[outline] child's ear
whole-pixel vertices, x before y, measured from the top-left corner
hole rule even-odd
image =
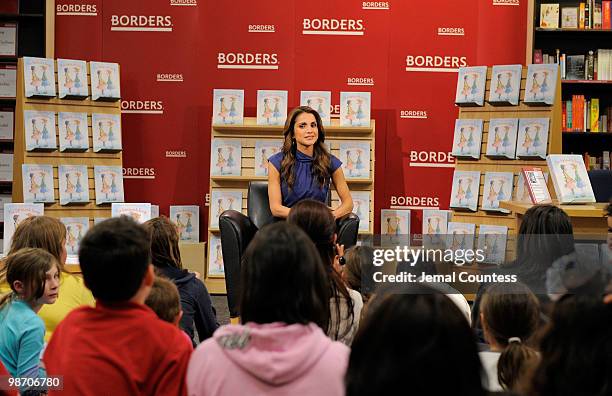
[[[153,285],[155,278],[154,266],[150,263],[146,271],[144,279],[144,284],[149,287]]]
[[[24,286],[22,281],[17,280],[13,282],[13,288],[17,294],[23,294],[25,290],[24,291]]]
[[[179,323],[183,315],[183,313],[182,308],[176,316],[174,320],[173,324],[178,327],[179,325]]]

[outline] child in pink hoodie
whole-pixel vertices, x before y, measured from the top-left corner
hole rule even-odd
[[[223,326],[214,333],[213,338],[202,343],[193,354],[188,367],[187,382],[189,395],[235,395],[240,394],[293,395],[344,395],[343,377],[347,367],[349,350],[344,344],[330,340],[321,329],[328,327],[329,309],[329,294],[325,270],[315,246],[307,235],[296,226],[281,222],[266,227],[259,231],[247,249],[241,275],[242,292],[240,308],[242,325]]]

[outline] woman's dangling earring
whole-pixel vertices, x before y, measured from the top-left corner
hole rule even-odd
[[[295,138],[292,138],[291,145],[292,150],[295,151],[297,149],[297,145],[296,140]]]

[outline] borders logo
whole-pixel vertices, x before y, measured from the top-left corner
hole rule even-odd
[[[455,167],[454,158],[451,152],[421,151],[410,151],[410,159],[409,166],[414,167],[453,168]]]
[[[465,31],[463,27],[438,27],[437,31],[437,35],[442,36],[463,36],[465,35]]]
[[[385,1],[384,2],[376,1],[363,1],[362,4],[362,9],[367,10],[389,10],[390,6],[389,2]]]
[[[426,110],[401,110],[400,113],[400,118],[405,119],[427,119],[428,115]]]
[[[405,70],[408,72],[457,72],[459,68],[468,66],[467,61],[467,57],[463,56],[459,57],[458,56],[418,55],[408,55],[406,58],[406,65]]]
[[[132,31],[145,32],[172,32],[173,29],[172,16],[155,16],[133,15],[111,15],[111,31],[127,31],[134,32]]]
[[[161,73],[156,74],[156,81],[159,82],[184,82],[183,75],[181,74]]]
[[[183,150],[168,150],[170,151],[165,151],[165,157],[168,158],[187,158],[187,151]]]
[[[275,25],[265,25],[253,24],[249,24],[248,27],[248,32],[251,33],[275,33]]]
[[[495,6],[519,6],[520,4],[520,0],[493,0],[492,3]]]
[[[413,196],[398,196],[392,195],[390,201],[390,208],[393,209],[439,209],[439,197],[431,197],[423,196],[419,197]]]
[[[56,15],[61,16],[98,16],[97,8],[97,4],[56,4]]]
[[[121,107],[122,113],[127,114],[163,114],[164,110],[163,101],[158,101],[126,100],[121,100]]]
[[[352,86],[374,86],[374,78],[364,77],[350,77],[348,78],[347,79],[347,85]]]
[[[227,53],[219,52],[217,56],[217,69],[250,69],[273,70],[278,70],[279,66],[278,55],[275,53],[271,54],[267,53]]]
[[[170,0],[170,5],[173,6],[197,6],[197,0]]]
[[[124,179],[155,179],[156,176],[154,167],[129,167],[127,168],[123,168],[122,172]]]
[[[360,19],[313,19],[303,18],[303,29],[302,34],[307,35],[353,35],[355,36],[359,35],[363,36],[365,33],[364,21]]]

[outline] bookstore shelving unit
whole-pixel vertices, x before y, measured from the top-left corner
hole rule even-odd
[[[239,139],[241,143],[241,176],[210,176],[210,196],[212,197],[213,190],[225,190],[240,191],[242,195],[242,213],[247,214],[247,197],[248,185],[250,181],[268,181],[266,176],[255,176],[255,142],[262,140],[282,140],[283,126],[272,126],[256,125],[256,117],[245,117],[243,125],[212,125],[211,138]],[[331,142],[331,153],[339,158],[339,144],[344,141],[357,141],[370,143],[370,177],[366,179],[347,179],[348,186],[351,191],[365,191],[370,192],[369,231],[360,231],[360,237],[373,234],[374,206],[375,123],[372,119],[369,127],[340,127],[338,119],[332,119],[332,124],[325,127],[326,143]],[[226,294],[225,282],[224,278],[208,276],[207,270],[205,281],[209,291],[214,294]],[[211,203],[209,207],[208,241],[213,236],[220,236],[219,228],[210,228],[210,219],[214,216]],[[336,206],[338,202],[338,197],[334,189],[332,191],[332,206]],[[208,254],[208,265],[210,265],[210,248]]]

